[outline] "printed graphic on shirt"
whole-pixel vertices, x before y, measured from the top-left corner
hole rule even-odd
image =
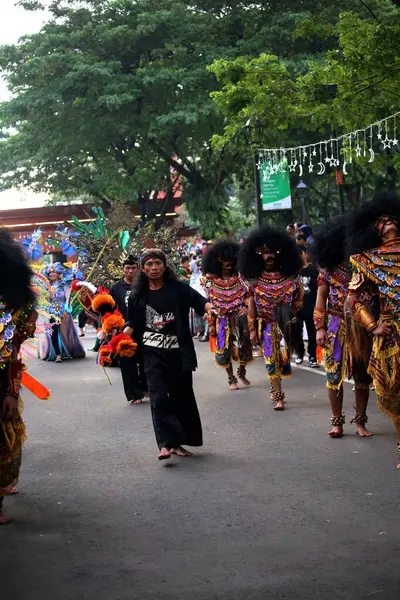
[[[125,306],[128,306],[128,301],[131,294],[131,290],[129,288],[127,291],[126,289],[125,296]]]
[[[146,328],[151,331],[160,332],[168,325],[174,322],[175,317],[173,312],[168,312],[161,315],[149,305],[146,305]]]
[[[304,290],[304,294],[308,294],[310,291],[310,287],[311,277],[308,277],[304,276],[300,279],[302,279],[302,283]]]
[[[144,345],[147,346],[169,350],[179,348],[178,339],[176,335],[165,335],[161,333],[157,333],[148,331],[144,333],[143,340]]]

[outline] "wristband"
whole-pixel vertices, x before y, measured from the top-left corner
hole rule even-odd
[[[322,329],[326,329],[326,310],[315,307],[314,309],[314,313],[313,318],[315,327],[317,331]]]
[[[255,330],[255,323],[256,319],[255,317],[247,316],[248,326],[250,332]]]

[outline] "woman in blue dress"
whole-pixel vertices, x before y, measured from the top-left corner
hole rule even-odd
[[[49,301],[48,312],[50,316],[50,322],[51,326],[41,339],[39,353],[39,357],[44,360],[50,361],[61,362],[65,359],[80,358],[85,357],[85,351],[79,340],[73,321],[71,314],[66,310],[69,295],[70,283],[68,276],[69,271],[60,263],[55,263],[47,266],[44,270],[44,274],[47,278],[49,282],[48,292],[49,294]]]

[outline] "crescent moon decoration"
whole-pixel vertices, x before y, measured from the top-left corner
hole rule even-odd
[[[348,173],[346,169],[347,163],[348,162],[344,161],[342,169],[344,175],[347,175]]]
[[[299,166],[299,176],[301,177],[303,174],[303,167],[301,163]]]
[[[375,153],[373,149],[371,148],[369,148],[370,156],[370,158],[368,162],[371,163],[374,161]]]
[[[326,169],[324,164],[321,162],[318,163],[318,164],[320,168],[320,171],[317,172],[317,175],[321,175],[324,174]]]

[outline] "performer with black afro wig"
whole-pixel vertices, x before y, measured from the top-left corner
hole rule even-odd
[[[246,388],[250,383],[246,376],[246,366],[252,359],[252,347],[250,341],[247,320],[247,308],[246,304],[247,294],[246,288],[238,275],[237,264],[240,248],[238,243],[229,239],[221,239],[208,248],[202,260],[203,285],[213,306],[218,313],[209,317],[209,331],[212,345],[215,339],[214,357],[216,365],[225,368],[228,376],[228,383],[231,390],[239,390],[238,380],[233,372],[232,361],[239,361],[237,376]]]
[[[387,192],[376,196],[372,202],[368,202],[355,212],[348,225],[349,247],[355,253],[350,258],[353,274],[349,289],[349,305],[354,322],[362,326],[372,337],[373,341],[368,370],[373,380],[381,411],[393,421],[396,429],[398,453],[400,458],[400,198],[395,194]],[[374,313],[368,300],[373,295],[379,296],[379,315]]]
[[[324,361],[329,399],[332,411],[330,437],[335,438],[342,437],[345,418],[343,411],[343,380],[355,377],[355,414],[351,422],[356,424],[356,433],[363,437],[369,437],[373,434],[365,428],[368,418],[366,412],[368,402],[371,380],[367,373],[366,362],[361,361],[361,355],[350,361],[349,340],[345,317],[345,307],[351,276],[351,271],[346,251],[346,236],[347,218],[342,216],[330,220],[314,236],[311,252],[316,263],[320,269],[317,298],[314,314],[314,321],[317,332],[317,344],[323,347]],[[365,350],[368,355],[369,344],[366,338]]]
[[[275,410],[283,411],[285,395],[281,388],[281,379],[291,375],[290,356],[298,345],[300,332],[296,326],[296,313],[302,305],[303,293],[299,275],[302,264],[295,242],[287,235],[269,226],[265,226],[251,233],[243,245],[239,259],[239,269],[246,282],[249,294],[248,319],[251,343],[258,341],[262,347],[268,375],[271,381],[271,399],[275,404]],[[286,346],[281,347],[282,338]]]
[[[21,246],[13,240],[8,230],[0,228],[0,321],[2,325],[0,333],[0,525],[7,524],[11,520],[2,510],[4,496],[15,493],[14,486],[18,479],[21,462],[22,447],[26,437],[21,411],[20,389],[24,366],[19,356],[22,343],[28,338],[34,336],[37,313],[34,307],[35,301],[35,296],[31,286],[31,279],[32,273],[23,254]]]

